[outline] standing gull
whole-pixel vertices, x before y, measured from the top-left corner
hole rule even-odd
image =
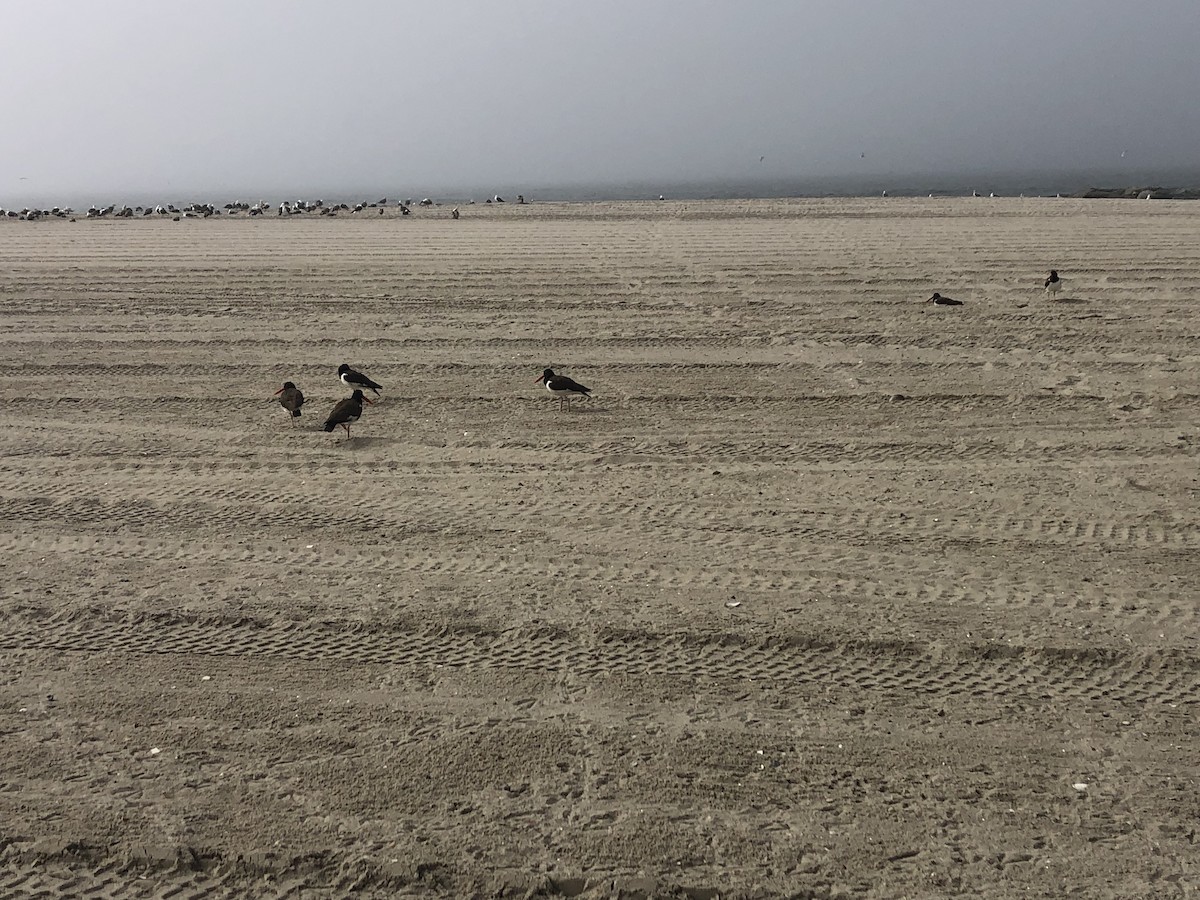
[[[552,369],[546,368],[537,381],[545,384],[547,390],[559,400],[560,411],[565,403],[569,412],[571,399],[575,397],[580,397],[584,399],[590,399],[591,389],[578,383],[569,377],[555,374]]]
[[[1056,270],[1051,270],[1048,277],[1044,283],[1045,293],[1052,298],[1056,297],[1061,288],[1063,283]]]
[[[350,426],[360,418],[362,413],[362,402],[373,403],[364,396],[362,391],[356,389],[351,396],[337,403],[331,411],[323,426],[325,432],[331,432],[339,425],[344,428],[348,441],[350,438]]]
[[[376,396],[380,394],[381,386],[366,375],[351,368],[343,363],[337,370],[341,383],[347,387],[358,390],[365,389],[372,389]]]
[[[301,407],[305,401],[304,395],[292,381],[286,381],[281,389],[275,392],[279,399],[280,404],[289,414],[289,422],[294,425],[294,418],[301,416]]]

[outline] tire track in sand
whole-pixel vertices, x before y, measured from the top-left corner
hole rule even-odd
[[[196,654],[240,657],[271,656],[310,662],[340,662],[359,665],[516,669],[593,678],[634,674],[721,680],[762,679],[825,691],[921,694],[949,699],[968,696],[1012,703],[1064,701],[1191,704],[1200,700],[1200,659],[1169,652],[1146,653],[989,645],[965,648],[959,655],[934,653],[920,645],[865,641],[834,645],[798,634],[773,640],[747,639],[725,634],[519,630],[504,632],[383,632],[374,628],[323,628],[305,624],[201,624],[163,617],[143,622],[76,621],[27,623],[0,634],[0,651],[146,654],[151,655]]]

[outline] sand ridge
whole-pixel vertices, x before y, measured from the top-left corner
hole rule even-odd
[[[93,896],[392,895],[961,896],[1149,895],[1195,884],[1197,642],[1200,207],[1180,201],[885,199],[510,205],[417,210],[410,217],[0,222],[0,519],[0,656],[2,894],[91,890]],[[345,444],[319,426],[344,391],[335,371],[345,361],[385,386]],[[594,388],[595,400],[564,414],[536,378],[547,365]],[[308,398],[295,429],[271,393],[288,379]],[[1041,284],[1051,267],[1067,281],[1060,300],[1046,300]],[[966,301],[959,309],[922,303],[935,290]]]

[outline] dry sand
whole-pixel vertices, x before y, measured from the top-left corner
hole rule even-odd
[[[1200,204],[1057,200],[886,199],[463,207],[371,218],[0,223],[0,592],[0,896],[127,897],[490,895],[928,897],[1180,896],[1200,888],[1198,565],[1200,542]],[[342,391],[333,373],[347,361],[385,385],[347,444],[318,427]],[[596,399],[565,414],[534,380],[547,364],[593,387]],[[270,394],[290,378],[309,398],[294,429]],[[1062,300],[1046,301],[1040,283],[1051,266],[1067,280]],[[967,301],[958,309],[921,303],[933,290]]]

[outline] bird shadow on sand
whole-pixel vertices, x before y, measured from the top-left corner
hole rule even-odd
[[[552,410],[547,414],[556,417],[561,415],[564,420],[570,420],[575,418],[584,419],[588,419],[600,416],[607,416],[612,414],[612,410],[601,407],[590,406],[588,407],[574,408],[562,411]]]
[[[355,434],[349,438],[343,437],[334,441],[329,442],[330,446],[353,450],[385,445],[390,443],[389,439],[383,436],[359,435]]]
[[[1050,303],[1054,305],[1083,305],[1088,303],[1088,301],[1082,298],[1074,297],[1062,297],[1051,300]]]
[[[612,408],[595,400],[582,401],[576,399],[569,408],[560,408],[556,401],[547,402],[540,400],[530,401],[537,405],[535,407],[551,414],[572,415],[580,414],[593,415],[608,415],[612,413]]]

